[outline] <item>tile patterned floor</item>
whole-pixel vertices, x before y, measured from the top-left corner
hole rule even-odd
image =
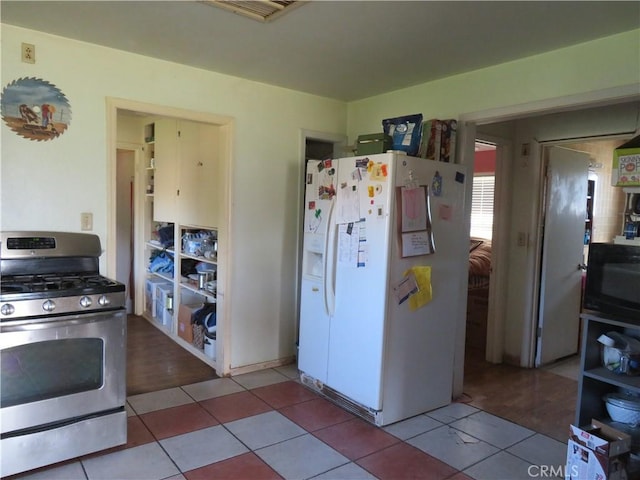
[[[364,479],[399,480],[403,479],[504,480],[531,479],[543,464],[558,469],[565,461],[567,445],[463,403],[456,403],[383,428],[376,427],[327,401],[298,383],[295,367],[285,367],[128,397],[128,445],[13,477],[22,480],[46,479],[121,480],[210,480],[298,479],[339,480]]]

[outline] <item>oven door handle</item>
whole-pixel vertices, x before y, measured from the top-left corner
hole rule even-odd
[[[127,311],[123,308],[115,310],[102,310],[97,312],[60,316],[22,318],[11,320],[3,320],[0,324],[0,332],[4,333],[24,331],[30,331],[81,325],[103,321],[112,321],[114,315],[125,315]]]

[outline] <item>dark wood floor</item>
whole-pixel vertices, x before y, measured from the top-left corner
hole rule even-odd
[[[468,349],[465,365],[464,397],[458,400],[564,442],[567,438],[569,426],[573,421],[577,394],[577,381],[540,369],[527,369],[504,365],[496,365],[485,362],[482,355],[472,349]],[[129,315],[128,326],[127,380],[127,394],[131,395],[149,392],[217,378],[215,370],[178,345],[143,318]]]
[[[134,395],[194,383],[211,379],[218,378],[214,369],[184,349],[142,317],[129,315],[128,320],[127,363],[127,395]]]
[[[465,397],[460,400],[478,408],[554,438],[559,441],[567,442],[569,427],[574,421],[578,385],[577,381],[550,372],[544,369],[528,369],[505,365],[488,364],[475,350],[467,349],[464,386]]]

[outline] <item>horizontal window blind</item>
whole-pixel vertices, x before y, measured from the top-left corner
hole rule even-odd
[[[495,176],[491,175],[478,175],[473,177],[472,204],[470,236],[475,237],[479,237],[488,239],[492,238],[493,219],[495,180]]]

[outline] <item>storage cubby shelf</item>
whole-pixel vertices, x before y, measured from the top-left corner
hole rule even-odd
[[[593,312],[586,312],[581,315],[583,325],[581,343],[581,359],[578,383],[578,390],[575,421],[575,426],[582,426],[590,423],[593,418],[608,424],[612,421],[607,412],[604,397],[607,393],[620,392],[629,392],[635,394],[640,394],[640,376],[634,376],[615,373],[601,365],[601,345],[598,341],[600,335],[613,331],[640,338],[640,324],[621,318]]]

